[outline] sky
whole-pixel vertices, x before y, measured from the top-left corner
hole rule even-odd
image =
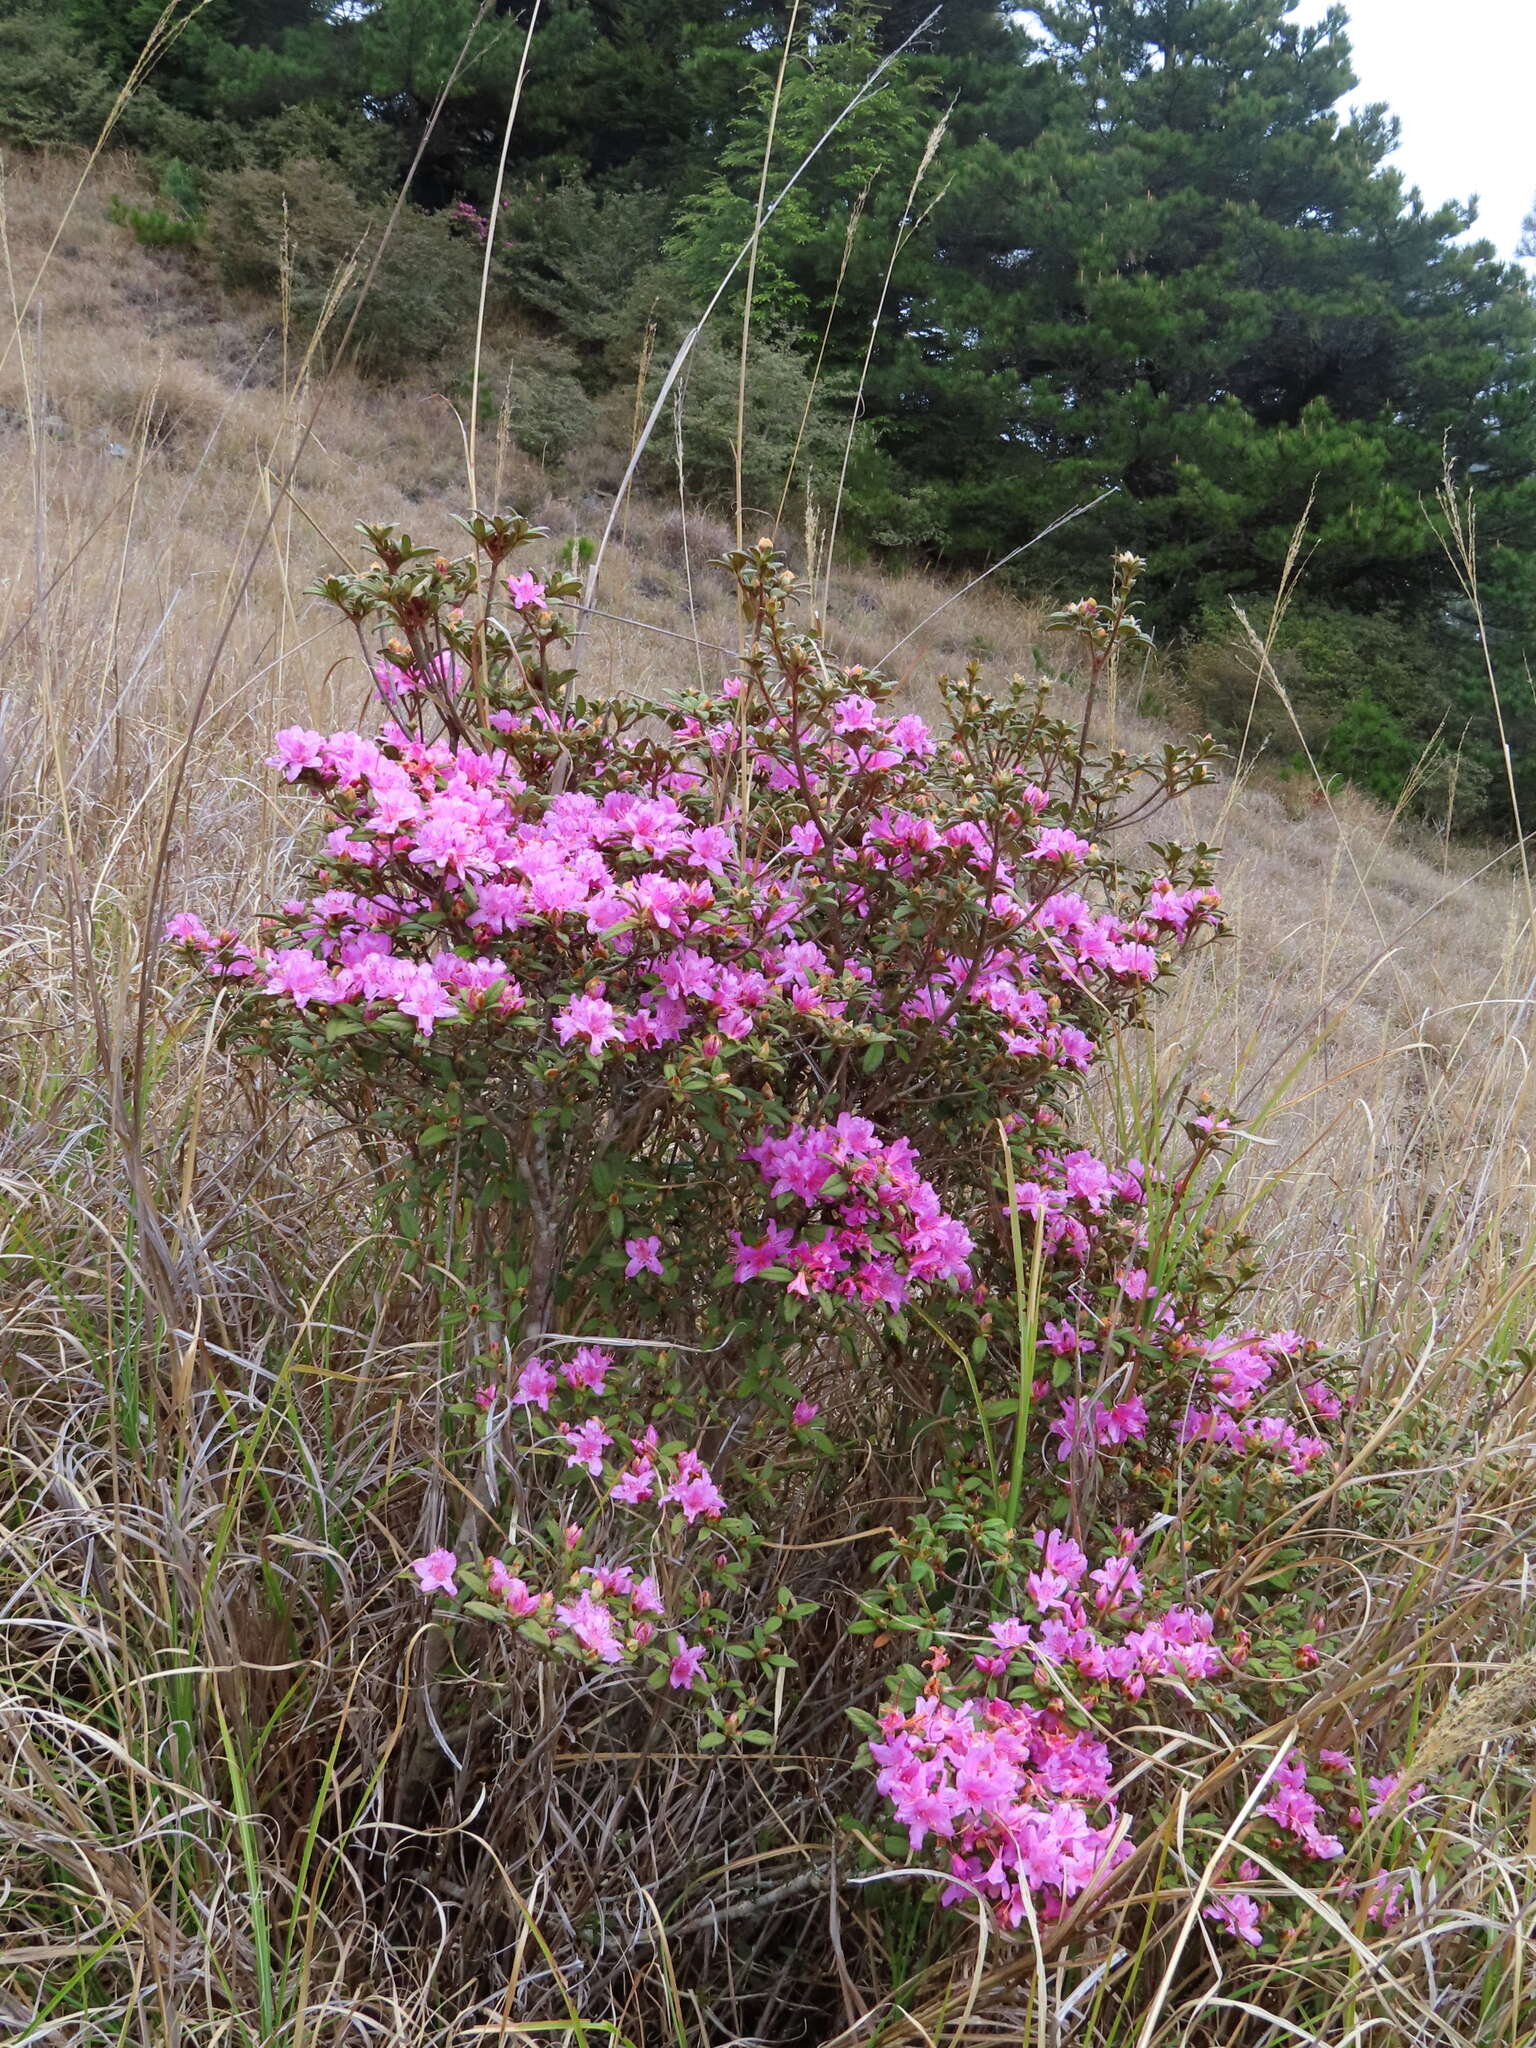
[[[1494,243],[1504,257],[1513,257],[1523,219],[1536,201],[1536,124],[1531,111],[1536,84],[1536,0],[1344,0],[1359,87],[1351,99],[1360,104],[1384,100],[1401,121],[1402,141],[1392,163],[1430,204],[1478,195],[1479,233]],[[1328,0],[1302,0],[1292,18],[1299,23],[1316,22],[1327,12]]]

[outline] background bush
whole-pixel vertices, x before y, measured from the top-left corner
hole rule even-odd
[[[288,299],[301,331],[312,331],[332,299],[333,284],[346,268],[351,278],[336,300],[329,333],[334,344],[348,324],[388,218],[388,207],[361,199],[333,166],[312,160],[287,163],[281,171],[247,168],[227,173],[212,182],[208,212],[208,241],[225,284],[279,300],[287,277]],[[359,360],[380,373],[396,373],[436,358],[472,325],[478,281],[476,251],[445,216],[406,211],[395,227],[358,321],[353,341]]]

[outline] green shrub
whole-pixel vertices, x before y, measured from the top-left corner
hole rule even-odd
[[[202,184],[196,172],[178,158],[171,158],[162,173],[159,190],[163,204],[145,207],[135,206],[114,195],[109,201],[109,216],[115,224],[129,228],[142,246],[154,248],[194,246],[199,240],[203,224]]]
[[[579,179],[567,179],[552,188],[529,184],[513,191],[504,202],[496,234],[495,269],[499,287],[515,309],[550,324],[591,362],[606,361],[609,367],[630,367],[651,311],[664,292],[659,252],[666,196],[646,191],[597,193]]]
[[[349,272],[328,331],[332,344],[339,339],[359,302],[362,287],[389,220],[389,208],[361,199],[333,166],[305,158],[274,171],[248,166],[215,180],[209,210],[209,237],[225,284],[277,299],[287,266],[290,303],[301,330],[312,331],[334,294],[338,278]],[[402,208],[359,316],[352,343],[360,365],[385,376],[436,357],[472,328],[478,271],[471,245],[454,234],[446,217]]]
[[[809,367],[792,347],[769,339],[753,337],[742,453],[743,487],[747,504],[765,515],[773,515],[794,462],[790,503],[798,502],[808,487],[819,500],[830,500],[836,489],[852,399],[841,384],[813,383]],[[689,488],[705,500],[724,505],[734,498],[740,336],[710,329],[696,343],[673,395],[680,393],[683,470]],[[659,422],[645,456],[645,471],[656,488],[675,487],[677,454],[673,415]],[[646,388],[647,405],[653,402],[670,356],[658,350]]]
[[[494,378],[482,372],[481,411],[498,417],[504,406],[511,438],[518,447],[542,462],[558,462],[579,446],[590,443],[597,431],[598,410],[579,377],[574,353],[552,342],[525,340],[506,352]]]
[[[302,161],[328,164],[353,191],[364,196],[387,188],[396,175],[396,149],[392,138],[344,99],[309,100],[287,106],[252,124],[243,138],[244,160],[256,168],[281,171],[285,166]]]
[[[1185,707],[1203,727],[1291,757],[1304,745],[1320,769],[1340,775],[1391,807],[1407,794],[1410,809],[1439,823],[1453,805],[1457,824],[1471,828],[1490,823],[1494,760],[1489,746],[1486,680],[1478,672],[1476,647],[1445,625],[1387,609],[1358,613],[1306,600],[1291,604],[1275,635],[1270,661],[1284,696],[1259,672],[1262,663],[1234,615],[1208,609],[1196,639],[1182,650],[1178,664]],[[1237,601],[1257,636],[1265,637],[1272,617],[1269,601],[1249,596]]]
[[[100,132],[113,104],[114,85],[105,71],[83,54],[59,12],[26,6],[0,14],[0,141],[20,148],[35,149],[91,143]]]

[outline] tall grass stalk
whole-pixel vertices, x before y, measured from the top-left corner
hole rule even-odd
[[[761,244],[767,186],[787,68],[791,58],[800,13],[800,0],[794,0],[784,35],[770,104],[754,209],[754,223],[747,265],[738,361],[734,447],[735,495],[734,511],[736,548],[741,549],[744,539],[743,479],[750,345],[758,254]]]

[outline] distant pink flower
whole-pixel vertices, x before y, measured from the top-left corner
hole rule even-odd
[[[796,1428],[806,1428],[812,1423],[820,1412],[819,1404],[800,1398],[795,1404],[792,1413],[792,1422]]]
[[[1080,1335],[1075,1326],[1064,1320],[1059,1322],[1047,1320],[1043,1324],[1042,1333],[1045,1343],[1054,1355],[1061,1357],[1074,1356],[1081,1352],[1090,1352],[1096,1349],[1096,1342]]]
[[[1365,1916],[1385,1929],[1390,1929],[1404,1916],[1405,1887],[1402,1882],[1391,1877],[1385,1872],[1379,1870],[1364,1889]]]
[[[658,1583],[654,1576],[647,1575],[636,1584],[630,1597],[632,1610],[636,1613],[663,1615],[664,1608]]]
[[[546,586],[527,572],[507,577],[506,586],[511,603],[516,610],[521,611],[542,607],[546,597]]]
[[[1376,1818],[1393,1799],[1402,1782],[1402,1774],[1396,1772],[1378,1776],[1368,1776],[1367,1785],[1372,1796],[1367,1811],[1367,1818]],[[1427,1788],[1421,1783],[1407,1788],[1403,1803],[1411,1804],[1423,1797]]]
[[[676,1654],[671,1662],[669,1672],[669,1684],[672,1689],[691,1690],[704,1665],[705,1653],[702,1648],[688,1645],[682,1636],[676,1634],[673,1639]]]
[[[417,1576],[422,1594],[441,1592],[451,1597],[457,1597],[458,1590],[454,1575],[458,1563],[454,1551],[438,1548],[411,1562],[410,1568]]]
[[[626,1278],[633,1278],[645,1270],[659,1276],[663,1275],[663,1265],[660,1256],[660,1238],[654,1234],[643,1238],[631,1238],[624,1241],[624,1248],[627,1258],[625,1272]]]

